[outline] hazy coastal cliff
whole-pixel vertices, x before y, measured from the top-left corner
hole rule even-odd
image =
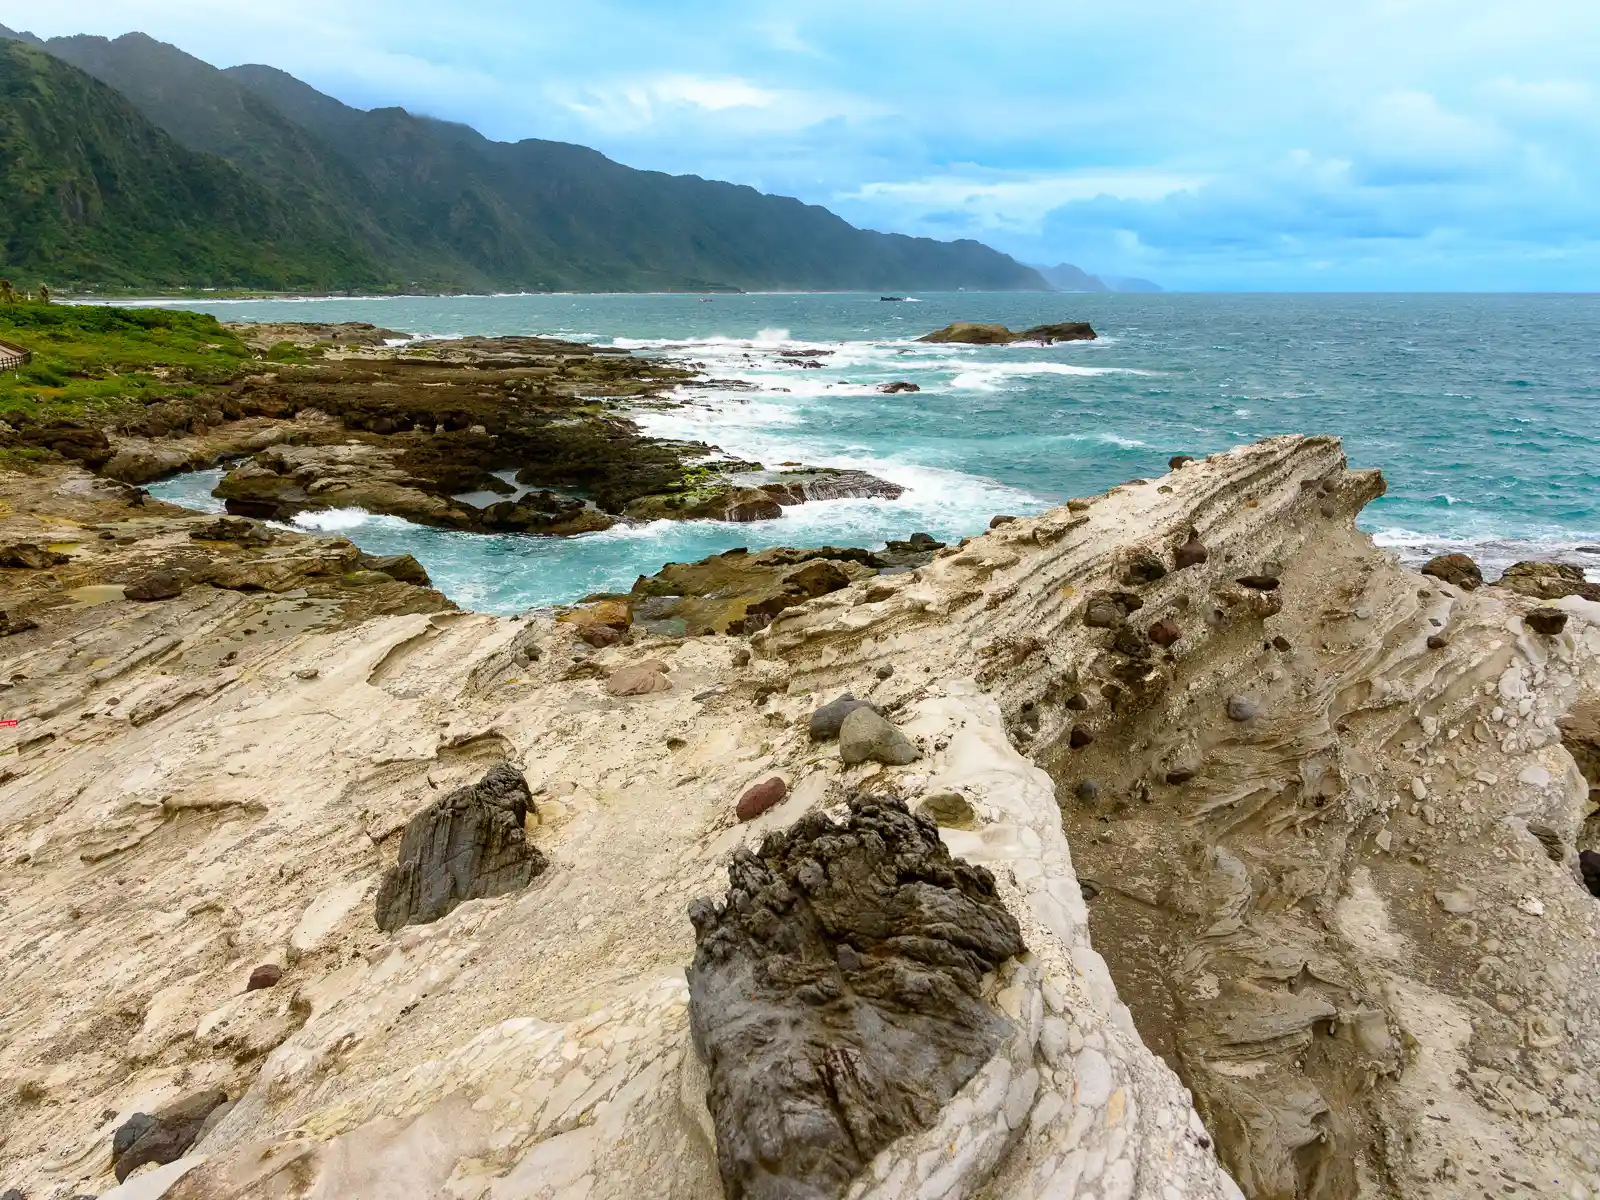
[[[1382,477],[1347,465],[1336,439],[1283,437],[1242,448],[994,529],[904,574],[871,574],[787,607],[753,636],[662,638],[633,629],[625,608],[506,619],[457,611],[399,564],[362,563],[349,544],[183,514],[70,465],[2,475],[6,544],[35,547],[36,564],[2,567],[11,629],[0,643],[6,728],[0,728],[0,848],[7,866],[0,989],[0,1183],[33,1197],[389,1196],[488,1196],[1454,1197],[1511,1182],[1541,1194],[1596,1188],[1597,905],[1579,877],[1600,680],[1600,605],[1576,595],[1554,601],[1407,572],[1352,525]],[[129,586],[58,596],[98,572]],[[817,713],[846,692],[870,704]],[[747,1070],[753,1035],[771,1069]]]

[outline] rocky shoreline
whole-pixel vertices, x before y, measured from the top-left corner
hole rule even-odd
[[[962,541],[725,553],[642,577],[630,591],[511,619],[457,611],[410,557],[373,558],[344,540],[186,512],[87,468],[146,453],[229,458],[244,438],[278,437],[241,468],[313,485],[360,458],[345,489],[395,487],[444,504],[510,466],[503,445],[577,475],[580,444],[606,446],[607,480],[509,501],[554,516],[586,485],[584,513],[723,487],[576,394],[657,388],[659,365],[477,338],[412,364],[401,347],[326,348],[322,363],[232,385],[221,423],[168,408],[143,429],[60,436],[89,456],[0,474],[0,852],[9,880],[0,902],[0,1184],[34,1200],[210,1200],[421,1193],[507,1200],[751,1197],[1454,1197],[1481,1189],[1599,1194],[1600,903],[1600,596],[1560,564],[1519,564],[1493,585],[1458,557],[1408,572],[1353,525],[1383,478],[1348,466],[1336,439],[1284,437],[1212,456]],[[773,478],[726,468],[758,486],[870,486],[824,474]],[[558,403],[548,376],[557,354],[584,378]]]

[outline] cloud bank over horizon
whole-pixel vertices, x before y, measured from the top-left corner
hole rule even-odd
[[[1600,290],[1600,6],[1589,0],[1351,0],[1340,7],[1267,0],[1131,0],[1111,13],[1004,0],[981,9],[944,0],[816,0],[802,7],[765,0],[594,0],[583,6],[504,0],[460,0],[449,7],[420,0],[85,0],[48,10],[0,0],[0,23],[47,36],[145,32],[220,66],[266,61],[358,107],[395,106],[469,124],[500,140],[539,137],[586,143],[629,165],[731,180],[825,205],[862,226],[941,238],[974,237],[1036,264],[1070,261],[1100,274],[1149,276],[1175,289],[1367,289]]]

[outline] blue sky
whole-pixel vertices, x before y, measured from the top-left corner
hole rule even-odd
[[[943,237],[973,236],[1032,262],[1070,261],[1102,273],[1149,276],[1174,289],[1600,289],[1600,0],[1124,0],[1116,5],[957,0],[583,0],[453,0],[82,0],[49,6],[0,0],[0,23],[46,35],[144,31],[219,65],[264,60],[360,107],[390,104],[470,123],[495,138],[548,137],[589,144],[630,165],[734,180],[824,204],[861,226]]]

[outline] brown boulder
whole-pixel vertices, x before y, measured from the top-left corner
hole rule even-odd
[[[1534,599],[1549,601],[1575,595],[1589,600],[1600,601],[1600,584],[1588,583],[1582,569],[1567,563],[1528,561],[1512,564],[1494,585]]]
[[[1524,620],[1527,627],[1539,634],[1552,637],[1560,634],[1565,628],[1568,621],[1568,614],[1560,609],[1550,608],[1538,608],[1526,614]]]
[[[1435,557],[1421,568],[1421,573],[1441,580],[1464,591],[1472,591],[1484,585],[1481,570],[1472,558],[1465,554],[1453,553]]]

